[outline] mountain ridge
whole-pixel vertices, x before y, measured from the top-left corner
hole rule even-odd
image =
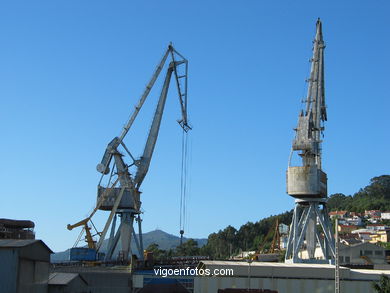
[[[160,249],[165,250],[173,249],[180,245],[180,237],[170,234],[164,231],[159,229],[155,229],[155,230],[144,233],[142,233],[144,248],[145,249],[150,245],[154,243],[158,244]],[[53,253],[51,256],[51,262],[54,263],[69,261],[69,253],[70,249],[66,249],[68,250]],[[192,239],[198,242],[198,247],[203,247],[207,242],[207,238],[189,238],[183,237],[183,242],[189,241],[187,240]],[[108,239],[104,239],[102,246],[102,251],[105,252],[108,244]],[[132,239],[132,247],[135,247],[134,239]],[[137,252],[135,248],[135,252]],[[136,235],[139,236],[139,234]]]

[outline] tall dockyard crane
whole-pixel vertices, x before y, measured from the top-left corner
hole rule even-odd
[[[119,137],[115,137],[108,145],[101,161],[97,166],[97,171],[102,174],[98,185],[97,204],[91,216],[73,225],[68,225],[68,229],[83,225],[88,233],[88,222],[97,210],[111,211],[103,230],[99,235],[100,237],[96,244],[97,251],[101,250],[103,242],[111,225],[111,230],[105,257],[105,261],[115,259],[114,252],[118,251],[118,257],[123,260],[128,260],[132,252],[131,241],[133,236],[140,257],[143,258],[143,239],[142,241],[140,187],[148,171],[158,136],[171,78],[173,73],[178,93],[181,111],[181,119],[178,121],[185,135],[191,128],[188,123],[187,114],[187,101],[188,61],[170,44],[155,71],[144,92]],[[125,144],[124,140],[164,66],[169,56],[172,60],[169,64],[146,143],[142,156],[137,159],[133,156]],[[138,224],[138,237],[133,227],[134,219]],[[124,159],[126,153],[132,162],[127,165]],[[116,223],[118,215],[120,219],[119,226],[116,230]],[[103,177],[107,183],[103,186]]]
[[[322,170],[321,137],[324,129],[323,122],[327,120],[324,85],[324,45],[321,22],[318,18],[316,25],[316,35],[313,44],[313,56],[311,60],[311,69],[306,100],[306,109],[300,113],[295,138],[292,145],[292,152],[298,152],[302,162],[302,166],[291,166],[291,155],[289,161],[289,166],[287,172],[287,193],[295,199],[295,206],[286,253],[286,262],[329,262],[334,260],[335,252],[334,240],[326,205],[327,201],[327,174]],[[318,260],[314,254],[318,243],[321,248],[324,260]],[[303,259],[298,256],[303,248],[307,249],[308,259]],[[317,222],[322,227],[323,236],[317,228]]]

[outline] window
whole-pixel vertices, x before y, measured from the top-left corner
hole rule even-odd
[[[345,258],[345,263],[349,264],[350,262],[350,258],[351,257],[347,256]]]
[[[373,251],[371,250],[365,250],[364,253],[364,255],[369,256],[373,255]]]
[[[376,256],[382,256],[383,254],[384,253],[380,250],[376,250],[375,253]]]
[[[339,262],[342,263],[344,262],[344,257],[343,256],[339,256]]]

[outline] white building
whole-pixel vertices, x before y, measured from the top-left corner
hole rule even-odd
[[[374,234],[375,234],[375,232],[374,230],[364,229],[358,229],[351,232],[353,234],[357,234],[359,237],[363,242],[367,242],[372,240],[370,236]]]
[[[382,212],[381,215],[381,219],[387,220],[390,219],[390,212],[388,211],[386,212]]]
[[[347,218],[344,220],[344,224],[359,226],[362,226],[363,222],[362,224],[362,219],[358,216],[352,216],[354,217]]]
[[[377,231],[381,231],[387,229],[388,227],[387,225],[379,224],[368,224],[366,227],[366,229],[371,230]]]
[[[233,259],[237,259],[238,260],[248,258],[251,256],[256,254],[256,251],[241,251],[240,253],[235,256],[233,256]]]
[[[203,277],[199,276],[194,278],[194,293],[217,293],[219,289],[237,288],[246,289],[265,289],[274,290],[280,293],[323,293],[327,292],[331,293],[335,292],[334,283],[335,268],[333,265],[305,264],[294,264],[274,263],[254,262],[250,263],[244,262],[210,261],[203,261],[199,263],[198,268],[208,269],[211,271],[232,269],[233,275]],[[390,275],[389,271],[357,270],[341,267],[340,270],[341,288],[340,292],[363,292],[370,293],[375,291],[372,288],[372,281],[377,281],[382,274]]]
[[[288,235],[281,235],[280,238],[280,249],[286,249],[287,247],[288,239]]]
[[[284,234],[288,234],[289,232],[289,226],[282,223],[280,224],[279,225],[279,233],[283,235]]]

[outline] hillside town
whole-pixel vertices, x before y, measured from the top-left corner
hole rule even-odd
[[[337,230],[339,235],[339,260],[341,265],[353,268],[390,269],[390,211],[382,212],[379,210],[367,210],[361,213],[343,210],[341,211],[333,211],[329,212],[329,216],[335,228],[336,217],[338,220]],[[279,246],[275,246],[273,250],[263,251],[260,249],[256,251],[242,251],[231,258],[236,260],[251,259],[265,261],[280,261],[280,257],[287,248],[288,238],[290,227],[284,223],[278,224],[278,231],[273,235],[277,235]],[[318,260],[323,259],[321,247],[317,246],[315,252],[315,256]],[[306,250],[302,249],[299,256],[304,259],[308,258]]]
[[[343,210],[344,211],[333,211],[329,212],[329,216],[335,227],[335,220],[338,219],[338,223],[337,228],[339,236],[339,261],[343,266],[372,268],[383,269],[388,267],[390,263],[390,211],[381,212],[380,210],[367,210],[362,213]],[[280,248],[284,249],[287,242],[288,233],[281,233],[280,242]],[[315,253],[317,259],[322,259],[321,248],[317,247]],[[303,258],[307,257],[305,251],[300,251]],[[285,231],[286,227],[278,228]]]

